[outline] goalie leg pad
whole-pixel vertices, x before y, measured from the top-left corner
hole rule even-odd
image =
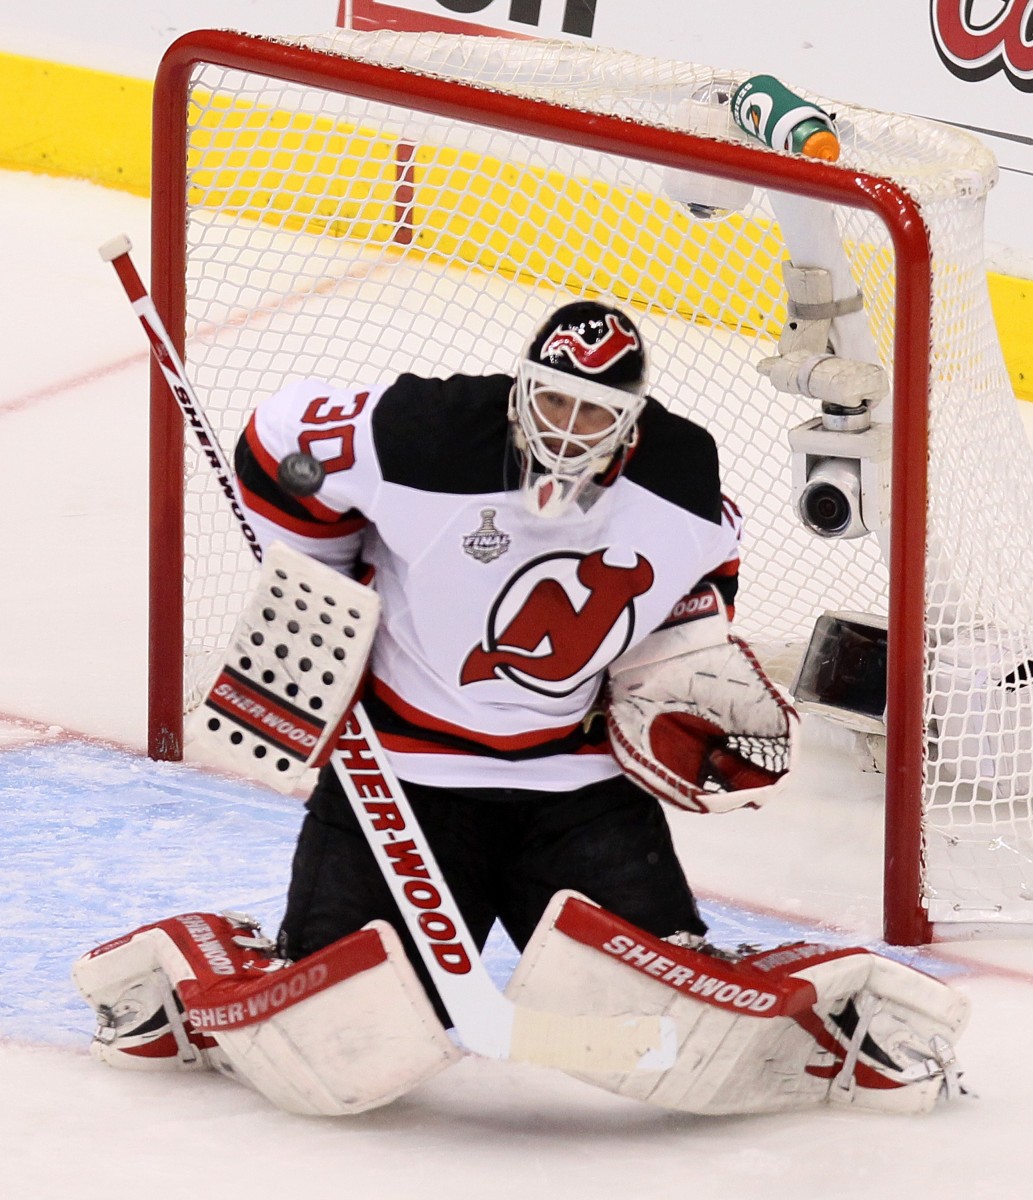
[[[92,1053],[111,1065],[149,1068],[212,1067],[250,1086],[286,1111],[310,1115],[345,1115],[384,1105],[462,1057],[436,1018],[392,928],[379,921],[294,964],[273,958],[267,940],[215,914],[188,914],[149,926],[83,956],[72,970],[78,988],[98,1012],[99,1027]],[[118,1031],[133,1037],[112,1037],[110,1012],[130,1011],[141,986],[169,998],[161,1014],[174,1010],[180,1037],[166,1031],[158,1043],[164,1053],[142,1054],[135,1043],[139,1028],[122,1022]]]
[[[186,1024],[175,984],[193,975],[188,956],[180,952],[167,927],[180,921],[197,930],[205,920],[223,920],[206,914],[187,914],[182,917],[141,927],[129,934],[96,947],[72,964],[72,978],[79,992],[96,1013],[97,1027],[90,1049],[92,1055],[108,1065],[122,1069],[154,1070],[206,1070],[215,1066],[212,1055],[217,1044]]]
[[[881,1111],[926,1112],[950,1086],[952,1046],[965,1024],[966,998],[937,980],[863,950],[830,951],[827,947],[802,944],[732,962],[655,938],[570,892],[556,895],[514,972],[507,993],[522,1004],[574,1013],[668,1015],[677,1024],[679,1048],[674,1066],[655,1074],[577,1073],[580,1079],[622,1095],[666,1108],[699,1114],[743,1114],[801,1109],[827,1102]]]
[[[968,1022],[969,1004],[966,995],[915,969],[870,952],[857,949],[826,954],[795,974],[812,982],[819,994],[812,1012],[800,1017],[800,1024],[836,1058],[825,1070],[812,1063],[809,1070],[831,1076],[828,1103],[872,1111],[917,1113],[931,1110],[942,1096],[952,1100],[961,1094],[954,1046]]]

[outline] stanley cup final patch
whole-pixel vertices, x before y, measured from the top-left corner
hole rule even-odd
[[[464,552],[479,562],[487,564],[497,559],[509,549],[511,539],[509,535],[497,529],[494,523],[496,509],[486,508],[481,511],[481,525],[477,530],[464,536],[462,542]]]

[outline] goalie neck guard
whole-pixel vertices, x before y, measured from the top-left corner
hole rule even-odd
[[[560,307],[537,329],[518,364],[508,412],[515,443],[522,460],[521,487],[531,513],[545,517],[559,516],[574,500],[586,509],[598,495],[593,484],[634,441],[636,421],[645,403],[647,360],[641,337],[633,322],[619,310],[588,300]]]

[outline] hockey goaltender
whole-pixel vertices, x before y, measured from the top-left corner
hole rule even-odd
[[[628,1098],[696,1114],[768,1112],[828,1104],[917,1113],[961,1092],[952,1048],[967,1020],[967,998],[942,982],[870,951],[799,944],[735,955],[713,949],[674,850],[661,803],[701,814],[763,804],[791,771],[796,715],[741,640],[731,636],[740,514],[721,494],[714,439],[649,395],[647,353],[638,329],[624,312],[587,300],[558,309],[533,334],[512,376],[402,377],[361,386],[305,378],[260,402],[237,447],[235,480],[248,529],[266,550],[262,574],[190,735],[199,755],[289,792],[320,767],[298,838],[284,919],[275,944],[245,914],[197,912],[159,920],[82,955],[72,973],[98,1018],[92,1053],[111,1066],[152,1070],[220,1070],[292,1113],[350,1114],[390,1102],[469,1052],[547,1064]],[[497,918],[523,954],[503,996],[494,987],[478,955]]]

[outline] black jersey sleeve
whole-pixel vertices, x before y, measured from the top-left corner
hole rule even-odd
[[[455,376],[445,379],[429,379],[403,373],[380,399],[372,419],[373,441],[384,480],[425,491],[462,494],[504,491],[514,487],[518,475],[510,459],[507,412],[512,379],[508,376]]]
[[[701,426],[668,410],[655,398],[649,397],[639,421],[638,443],[624,470],[625,477],[673,504],[718,525],[722,520],[722,500],[717,447],[713,437]]]

